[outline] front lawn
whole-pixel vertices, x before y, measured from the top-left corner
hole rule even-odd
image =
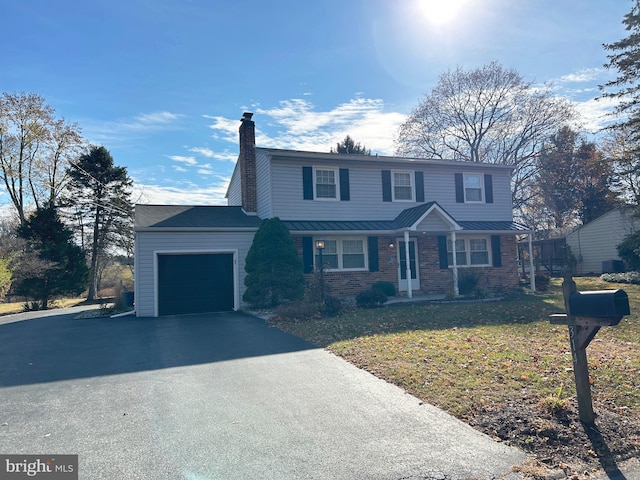
[[[564,311],[560,280],[553,280],[548,293],[513,295],[499,302],[449,303],[414,306],[396,305],[367,310],[355,310],[338,317],[301,322],[285,322],[274,320],[277,326],[327,349],[381,378],[393,383],[426,402],[440,407],[493,436],[516,444],[541,458],[546,454],[549,468],[571,468],[574,455],[579,455],[579,462],[591,467],[600,454],[598,447],[610,452],[608,462],[638,454],[640,447],[640,321],[640,287],[633,285],[609,284],[594,278],[576,278],[579,290],[623,288],[629,295],[632,314],[615,327],[603,327],[587,349],[598,428],[604,437],[608,427],[617,429],[618,443],[611,439],[608,444],[583,446],[584,453],[568,450],[562,435],[562,428],[581,429],[575,410],[575,391],[567,326],[549,324],[548,314]],[[519,423],[526,427],[523,432],[518,432]],[[510,420],[520,415],[520,421]]]

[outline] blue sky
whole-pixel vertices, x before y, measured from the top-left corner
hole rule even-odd
[[[496,61],[534,83],[552,82],[557,93],[575,102],[587,130],[601,127],[611,103],[593,100],[598,94],[597,86],[615,75],[602,67],[607,60],[602,45],[626,36],[620,20],[632,8],[631,0],[319,0],[315,2],[284,0],[80,0],[0,0],[0,91],[39,93],[65,119],[79,124],[87,141],[109,148],[117,165],[126,166],[136,185],[136,199],[141,203],[201,204],[226,205],[224,195],[237,155],[237,132],[243,111],[254,111],[259,146],[320,151],[327,151],[348,134],[378,154],[393,154],[393,143],[398,127],[423,95],[429,92],[443,72],[460,67],[471,69]]]

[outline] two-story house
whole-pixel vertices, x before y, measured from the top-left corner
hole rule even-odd
[[[529,231],[513,221],[510,184],[512,167],[491,164],[359,155],[352,155],[258,148],[255,144],[255,125],[249,112],[241,120],[239,157],[227,191],[228,206],[194,206],[136,205],[136,312],[140,316],[239,309],[243,307],[244,261],[262,219],[279,217],[289,229],[307,274],[319,265],[318,239],[323,241],[322,255],[327,293],[338,296],[353,296],[380,280],[392,282],[401,294],[411,296],[416,292],[457,294],[458,278],[467,269],[480,270],[482,286],[493,291],[509,291],[518,285],[516,236]]]

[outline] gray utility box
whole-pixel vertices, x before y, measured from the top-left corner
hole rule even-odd
[[[599,325],[617,325],[624,315],[630,315],[630,310],[628,296],[624,290],[617,289],[617,290],[590,291],[584,292],[574,292],[570,294],[569,301],[570,315],[573,317],[578,317],[594,319],[599,319]]]

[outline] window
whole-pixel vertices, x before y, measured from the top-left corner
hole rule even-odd
[[[325,240],[325,247],[322,253],[322,261],[325,269],[334,270],[362,270],[367,268],[365,258],[365,240],[358,238],[349,238],[347,239],[331,239]],[[320,254],[316,248],[315,255],[315,265],[320,266]]]
[[[395,171],[393,174],[393,197],[395,201],[413,201],[414,197],[413,182],[412,183],[413,172],[403,171]]]
[[[464,186],[465,202],[483,202],[482,191],[483,179],[481,175],[476,175],[464,174]]]
[[[315,170],[315,199],[337,199],[336,192],[337,190],[336,185],[337,169],[317,168]]]
[[[456,260],[457,266],[486,266],[490,264],[488,245],[489,245],[488,239],[483,237],[475,238],[456,238]],[[452,242],[450,238],[447,239],[447,257],[449,266],[453,266],[453,255]]]

